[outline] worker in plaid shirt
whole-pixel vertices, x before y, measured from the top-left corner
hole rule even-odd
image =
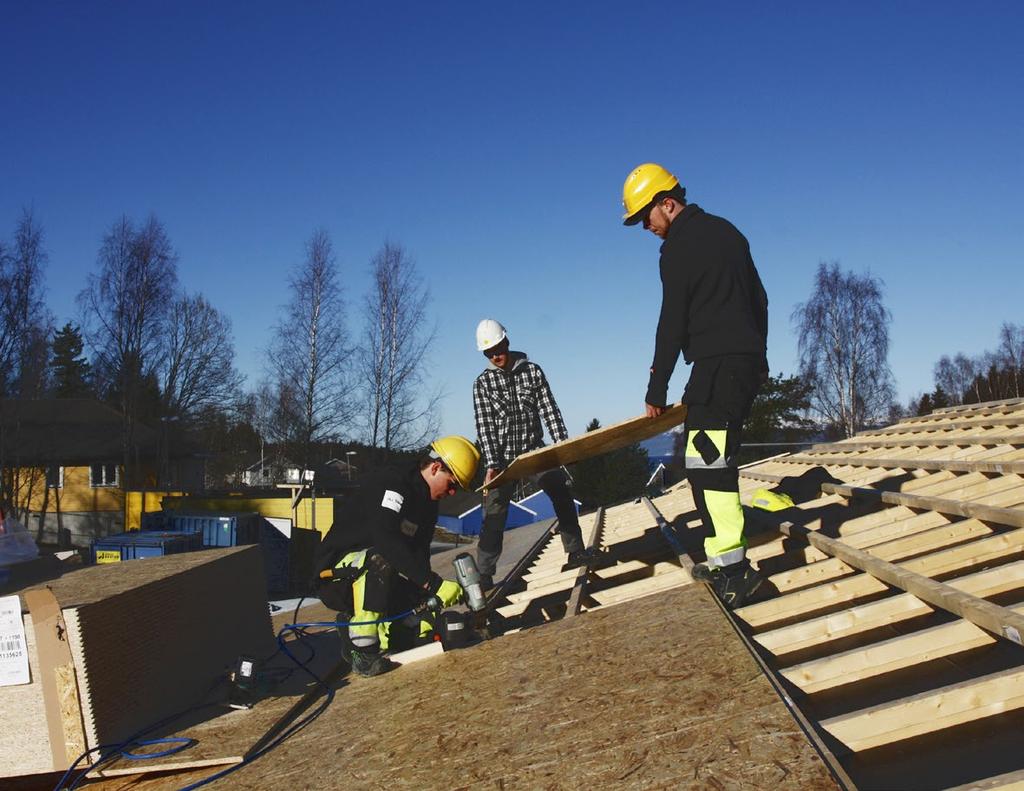
[[[553,440],[558,443],[568,437],[561,414],[542,369],[522,352],[510,351],[508,337],[504,327],[492,319],[484,319],[477,327],[477,347],[488,359],[488,366],[474,381],[473,396],[476,426],[485,469],[484,487],[519,455],[543,446],[542,420]],[[559,530],[570,568],[597,564],[602,557],[600,552],[585,549],[567,474],[561,467],[530,477],[551,499],[558,520]],[[484,493],[484,518],[478,546],[477,561],[485,589],[492,586],[497,563],[501,553],[504,533],[514,481]]]

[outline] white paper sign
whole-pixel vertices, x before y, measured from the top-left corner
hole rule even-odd
[[[0,597],[0,686],[10,686],[30,683],[30,678],[27,645],[20,601],[17,595]]]

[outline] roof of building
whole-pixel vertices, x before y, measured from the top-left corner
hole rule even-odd
[[[538,527],[508,551],[524,560],[494,604],[505,636],[373,679],[351,678],[317,720],[236,778],[241,787],[293,784],[327,788],[373,783],[414,787],[815,788],[992,787],[1024,781],[1024,755],[1017,744],[1024,721],[1023,613],[1015,611],[1024,598],[1024,399],[944,409],[848,439],[741,468],[741,498],[746,506],[766,487],[792,497],[794,506],[773,513],[746,507],[750,558],[765,577],[763,598],[730,614],[688,572],[702,557],[702,527],[691,491],[684,482],[652,500],[631,501],[581,517],[584,540],[607,549],[615,565],[591,572],[564,568],[565,555],[557,536]],[[295,699],[279,696],[249,712],[182,730],[205,739],[205,757],[241,754]],[[141,783],[139,789],[176,787],[210,773],[209,768],[187,778],[179,775]],[[662,535],[671,525],[689,551],[677,557]],[[337,649],[335,632],[324,630],[318,645],[324,654]],[[449,573],[450,552],[431,558],[438,573]],[[310,758],[338,753],[344,761]]]
[[[0,399],[0,450],[4,455],[6,464],[82,464],[117,461],[123,457],[121,436],[122,416],[116,409],[94,399],[47,399],[30,400]],[[159,432],[138,422],[135,426],[135,440],[141,452],[148,454],[158,452]]]

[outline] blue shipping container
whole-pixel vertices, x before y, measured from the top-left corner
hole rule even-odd
[[[168,528],[175,531],[200,534],[202,538],[202,547],[228,547],[255,543],[259,542],[261,517],[254,513],[218,514],[214,513],[202,514],[181,514],[174,512],[167,512],[165,521]]]
[[[122,562],[128,560],[162,556],[202,549],[201,538],[198,534],[170,531],[159,532],[153,531],[148,532],[132,531],[125,533],[94,539],[92,546],[93,562],[99,564]]]

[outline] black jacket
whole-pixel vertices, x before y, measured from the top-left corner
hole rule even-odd
[[[337,500],[333,525],[318,549],[315,558],[315,572],[333,568],[345,554],[372,547],[389,562],[393,569],[420,587],[435,588],[441,579],[430,568],[430,548],[438,513],[438,502],[430,499],[429,489],[418,467],[408,469],[390,469],[369,477],[358,492],[343,500]]]
[[[752,258],[746,238],[727,220],[708,214],[695,204],[689,204],[671,224],[667,237],[661,247],[660,272],[663,288],[663,298],[656,339],[656,346],[646,398],[647,403],[658,406],[666,405],[668,384],[680,352],[687,362],[728,354],[749,354],[765,357],[767,334],[767,297]]]

